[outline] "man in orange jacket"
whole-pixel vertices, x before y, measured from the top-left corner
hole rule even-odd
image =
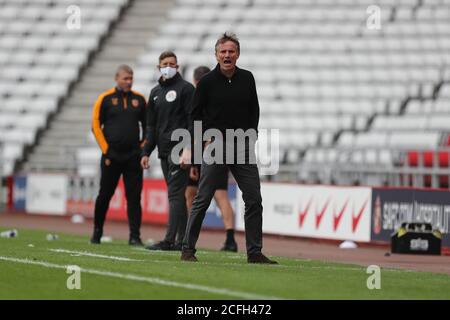
[[[146,100],[140,93],[131,90],[133,81],[133,71],[128,65],[122,65],[118,67],[115,77],[116,86],[100,95],[94,105],[92,121],[92,128],[93,132],[102,152],[100,189],[95,204],[94,229],[90,243],[99,244],[103,233],[103,228],[110,201],[117,186],[120,176],[123,175],[127,202],[127,210],[130,230],[129,245],[142,245],[140,234],[141,218],[142,214],[140,205],[143,176],[143,172],[140,166],[140,155],[144,142],[145,132],[141,138],[140,131],[145,131],[146,126]]]

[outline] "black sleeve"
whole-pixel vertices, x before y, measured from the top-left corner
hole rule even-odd
[[[194,121],[203,121],[203,110],[207,103],[207,91],[205,81],[201,81],[205,78],[203,78],[198,84],[193,95],[190,111],[189,124],[189,131],[191,135],[192,139],[194,139]]]
[[[251,83],[250,87],[252,91],[251,93],[250,112],[250,124],[249,122],[250,128],[251,128],[255,129],[257,133],[258,131],[258,127],[260,114],[260,110],[259,105],[257,93],[255,80],[252,74],[251,75]]]
[[[149,156],[156,147],[156,125],[157,113],[153,101],[153,92],[151,92],[147,103],[146,110],[146,131],[145,129],[146,134],[145,138],[147,141],[144,147],[142,152],[142,156]]]
[[[105,114],[105,99],[103,99],[100,109],[100,114],[99,119],[100,117],[100,125],[103,126],[103,123],[104,125],[106,119]]]
[[[194,94],[195,89],[194,86],[189,83],[187,83],[184,87],[182,92],[181,99],[181,104],[185,112],[185,114],[188,120],[189,120],[192,103],[192,101]]]
[[[142,100],[143,106],[141,110],[141,112],[139,116],[139,121],[141,122],[142,132],[142,137],[141,146],[145,147],[145,145],[147,142],[146,138],[147,124],[147,112],[146,114],[147,107],[147,103],[144,97],[142,97]]]
[[[189,83],[187,83],[184,87],[181,96],[181,105],[184,111],[186,119],[187,127],[192,138],[192,133],[190,129],[191,119],[191,111],[194,93],[195,89],[193,85]],[[192,141],[190,141],[188,146],[183,146],[184,148],[188,147],[192,147]]]

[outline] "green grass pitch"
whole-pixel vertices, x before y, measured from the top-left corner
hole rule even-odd
[[[197,253],[199,263],[180,262],[180,252],[152,252],[142,248],[130,247],[124,240],[98,245],[88,244],[88,236],[84,237],[59,234],[59,240],[50,241],[46,239],[46,232],[19,229],[19,238],[0,238],[0,299],[219,299],[450,299],[450,275],[387,269],[381,269],[381,289],[368,290],[367,285],[368,274],[365,267],[290,258],[274,257],[281,265],[250,265],[246,263],[246,256],[242,253],[238,254],[201,250]],[[67,265],[75,265],[80,267],[80,289],[67,289],[68,280],[73,274],[67,272]]]

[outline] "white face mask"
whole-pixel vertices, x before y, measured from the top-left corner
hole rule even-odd
[[[162,76],[166,79],[169,79],[175,76],[177,72],[177,69],[169,66],[168,67],[162,68],[160,68],[160,72]]]

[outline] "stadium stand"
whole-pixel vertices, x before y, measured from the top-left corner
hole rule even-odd
[[[76,41],[48,42],[53,51],[41,53],[43,61],[53,62],[66,59],[67,55],[58,55],[59,46],[77,46],[71,53],[91,50],[99,52],[71,90],[59,113],[53,118],[24,166],[24,170],[67,170],[81,174],[96,175],[99,154],[89,132],[90,107],[97,93],[109,87],[111,67],[119,62],[130,62],[135,68],[135,89],[147,95],[157,79],[156,60],[162,50],[172,49],[177,53],[183,74],[189,81],[193,70],[198,65],[215,66],[213,47],[218,34],[227,29],[236,32],[240,39],[242,54],[238,64],[253,71],[256,79],[261,109],[260,128],[280,129],[282,164],[280,174],[274,179],[339,184],[397,185],[408,183],[400,176],[411,173],[423,176],[423,169],[447,176],[446,166],[428,165],[441,162],[433,160],[411,162],[409,153],[443,155],[449,143],[450,81],[450,0],[316,0],[253,0],[176,0],[175,3],[159,1],[130,1],[129,8],[110,20],[118,22],[105,43]],[[78,77],[75,71],[58,70],[60,80],[55,81],[54,73],[37,71],[31,73],[19,62],[37,58],[26,49],[10,57],[0,53],[0,62],[14,60],[14,64],[8,63],[7,76],[0,75],[0,95],[13,87],[7,77],[30,76],[47,79],[48,91],[65,97],[64,76],[72,81]],[[15,34],[28,29],[20,19],[12,24],[1,24],[1,29],[11,33],[1,36],[2,48],[17,46]],[[45,89],[33,82],[22,84],[10,107],[16,109],[28,107],[24,96]],[[373,4],[381,8],[381,28],[369,28],[367,24]],[[119,45],[131,36],[125,30],[138,34],[139,49],[121,50]],[[10,17],[18,13],[11,1],[1,1],[8,11],[1,10],[3,15]],[[52,24],[44,19],[34,30],[40,35],[50,29]],[[7,129],[12,117],[0,121],[0,130]],[[159,166],[154,165],[150,175],[160,176]],[[26,45],[32,47],[43,43],[38,40],[29,40]],[[107,0],[98,0],[92,7],[101,7]],[[423,179],[411,179],[412,183],[425,184]],[[438,179],[432,178],[429,186],[437,186]],[[47,110],[43,102],[34,108]],[[24,126],[29,131],[39,126]],[[21,154],[10,150],[13,155]]]
[[[0,1],[0,94],[2,101],[0,108],[0,141],[3,145],[4,152],[2,158],[3,172],[6,176],[13,172],[16,161],[24,156],[27,147],[32,147],[37,141],[39,132],[46,128],[50,119],[57,113],[61,103],[66,97],[74,83],[78,80],[80,73],[86,66],[92,53],[98,50],[102,38],[106,36],[112,23],[118,16],[126,1],[122,0],[72,1],[26,0],[21,1]],[[82,6],[82,28],[76,29],[65,26],[71,10],[67,8],[72,5]]]
[[[74,86],[69,96],[62,105],[61,112],[56,115],[49,128],[42,136],[39,143],[30,156],[30,160],[25,165],[25,170],[67,171],[85,176],[95,176],[98,172],[98,163],[100,156],[100,152],[90,130],[92,106],[98,95],[114,85],[114,73],[118,65],[126,63],[134,67],[136,58],[144,49],[146,41],[152,38],[158,25],[163,21],[166,11],[173,4],[169,1],[153,1],[138,0],[134,1],[128,1],[121,14],[116,18],[108,36],[100,45],[99,49],[92,58],[88,67]],[[141,93],[147,95],[148,88]]]
[[[371,178],[370,172],[396,171],[404,152],[410,149],[433,149],[439,147],[442,137],[448,130],[443,113],[427,114],[420,110],[414,119],[406,115],[411,104],[431,102],[441,106],[447,105],[448,90],[444,82],[449,80],[449,51],[450,12],[449,1],[355,1],[349,0],[299,1],[222,1],[181,0],[170,14],[168,23],[161,27],[159,38],[149,43],[148,50],[139,60],[142,68],[152,63],[160,50],[169,48],[176,51],[188,74],[193,67],[200,64],[215,65],[212,49],[217,34],[225,30],[234,30],[242,40],[242,55],[240,65],[253,71],[257,81],[262,114],[259,127],[280,129],[284,165],[278,178],[323,183],[354,184],[398,184],[398,179],[382,177]],[[372,30],[367,27],[368,7],[374,3],[381,8],[381,30]],[[155,80],[154,75],[147,74],[140,80],[143,88]],[[356,171],[351,179],[339,171]]]

